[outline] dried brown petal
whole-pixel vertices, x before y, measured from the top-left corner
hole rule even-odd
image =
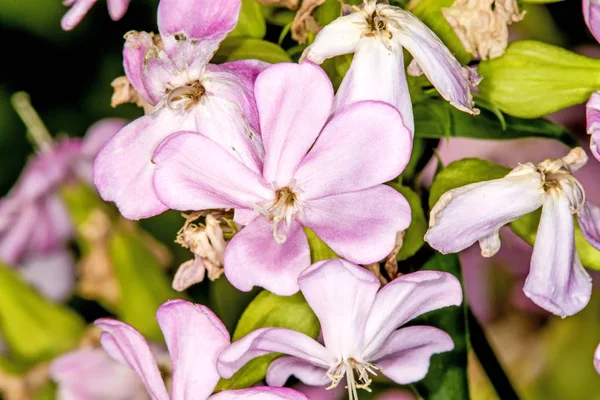
[[[322,27],[317,22],[312,15],[313,12],[316,8],[325,3],[325,0],[303,0],[299,10],[297,12],[292,25],[291,32],[292,38],[301,44],[305,44],[308,38],[308,32],[318,33]]]
[[[256,0],[260,3],[264,5],[275,6],[279,6],[287,8],[291,10],[295,10],[299,7],[300,0]]]
[[[122,104],[132,103],[137,105],[138,107],[143,108],[145,113],[148,114],[153,108],[153,106],[144,100],[135,89],[126,76],[122,76],[112,80],[111,85],[114,90],[111,100],[111,106],[114,108]]]

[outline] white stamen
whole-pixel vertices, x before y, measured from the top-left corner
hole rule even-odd
[[[344,377],[346,377],[349,400],[358,400],[358,393],[357,389],[362,389],[371,392],[370,385],[372,381],[368,374],[375,376],[380,368],[373,364],[366,362],[359,362],[352,358],[348,359],[345,359],[336,365],[332,366],[327,372],[327,376],[332,382],[330,386],[325,389],[329,390],[336,388]]]
[[[273,221],[273,235],[276,242],[280,244],[284,243],[287,239],[286,235],[279,233],[279,223],[284,222],[288,228],[294,219],[303,208],[303,204],[299,198],[298,194],[303,192],[299,188],[295,187],[295,183],[293,181],[291,185],[275,190],[274,196],[274,200],[265,204],[257,205],[255,211],[266,216],[269,220]]]

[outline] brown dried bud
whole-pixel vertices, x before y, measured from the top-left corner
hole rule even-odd
[[[137,105],[138,107],[143,108],[145,113],[148,114],[153,108],[153,106],[144,100],[135,89],[126,76],[122,76],[112,80],[111,85],[114,90],[111,100],[111,106],[114,108],[122,104],[132,103]]]
[[[309,32],[318,33],[322,28],[312,15],[313,12],[316,8],[325,3],[325,0],[303,0],[299,10],[297,12],[291,27],[291,35],[294,40],[301,44],[305,44],[307,41]]]

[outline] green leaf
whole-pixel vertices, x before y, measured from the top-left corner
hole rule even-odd
[[[345,55],[337,56],[324,61],[321,66],[329,77],[335,89],[339,88],[343,79],[350,67],[353,59],[353,54],[347,54]]]
[[[263,291],[252,301],[241,317],[233,336],[234,341],[239,339],[260,328],[269,327],[286,328],[301,332],[313,338],[318,336],[320,329],[319,321],[305,300],[301,293],[285,297],[275,295],[267,291]],[[281,356],[280,354],[268,354],[252,360],[243,367],[230,379],[221,379],[217,386],[216,391],[243,389],[253,385],[264,378],[268,367],[272,361]]]
[[[431,209],[439,199],[446,191],[473,183],[482,181],[503,178],[511,169],[484,160],[471,158],[457,161],[452,163],[436,175],[430,191],[429,205]],[[534,244],[541,214],[541,208],[512,222],[510,226],[514,233],[521,237],[531,245]],[[600,270],[600,251],[596,249],[587,242],[584,237],[575,217],[575,242],[578,253],[584,266],[591,269]]]
[[[480,115],[475,116],[462,112],[443,100],[435,99],[416,103],[414,107],[415,129],[415,138],[433,138],[440,139],[446,137],[460,137],[480,139],[505,140],[536,137],[558,140],[571,147],[577,146],[579,141],[559,125],[542,118],[534,119],[524,119],[506,115],[499,118],[497,112],[488,110],[482,107]],[[493,108],[492,104],[486,104],[486,107]]]
[[[411,208],[411,215],[412,219],[410,225],[406,231],[403,239],[403,243],[400,251],[397,256],[397,261],[402,261],[416,254],[419,249],[424,245],[424,236],[427,230],[428,226],[421,203],[421,199],[418,194],[409,188],[396,183],[389,184],[404,196],[408,202]]]
[[[472,56],[464,48],[460,40],[443,16],[442,9],[450,7],[454,4],[455,0],[419,0],[415,7],[409,10],[422,20],[446,45],[455,56],[460,63],[466,64],[471,60]]]
[[[497,105],[504,113],[524,118],[537,118],[576,104],[585,102],[595,90],[600,89],[600,60],[588,58],[571,52],[559,47],[535,41],[518,41],[509,45],[504,55],[494,59],[481,62],[477,70],[483,79],[479,85],[481,95]]]
[[[234,329],[237,322],[244,311],[260,290],[256,288],[249,292],[243,292],[234,288],[224,275],[218,279],[210,283],[209,290],[211,308],[231,333]]]
[[[224,62],[249,59],[256,59],[270,63],[290,62],[291,58],[282,48],[275,44],[267,41],[251,38],[243,38],[235,37],[224,40],[221,45],[215,56],[216,62]]]
[[[311,263],[313,263],[324,260],[336,258],[340,257],[325,243],[317,236],[315,232],[310,229],[311,228],[303,227],[307,237],[310,249],[311,255]]]
[[[262,6],[255,0],[242,0],[242,5],[237,26],[229,35],[228,37],[243,37],[261,39],[266,35],[266,22],[262,12]]]
[[[427,325],[436,327],[446,332],[452,337],[454,344],[454,349],[450,352],[434,355],[431,360],[429,371],[427,377],[414,385],[420,395],[426,400],[464,400],[469,399],[469,391],[467,375],[467,370],[469,339],[466,321],[466,303],[464,300],[462,305],[457,307],[449,307],[430,312],[414,320],[414,325]],[[437,253],[421,269],[426,270],[433,270],[451,273],[462,283],[461,267],[457,254],[443,255]]]
[[[35,362],[49,360],[62,353],[74,348],[77,344],[83,332],[85,324],[83,320],[72,310],[63,305],[54,303],[40,295],[36,290],[23,280],[16,270],[6,265],[0,263],[0,327],[0,331],[5,342],[11,353],[11,357],[29,362]]]

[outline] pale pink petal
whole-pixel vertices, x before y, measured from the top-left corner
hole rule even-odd
[[[146,62],[146,56],[150,50],[154,45],[152,36],[145,32],[131,31],[125,35],[125,44],[123,50],[123,65],[127,78],[138,93],[144,100],[154,105],[157,103],[149,94],[144,84],[144,74]]]
[[[211,400],[310,400],[307,396],[292,389],[285,388],[257,387],[247,388],[249,389],[224,391],[214,395],[209,398]]]
[[[366,101],[351,105],[335,114],[325,127],[308,154],[302,161],[295,175],[297,185],[303,188],[303,199],[310,199],[366,189],[393,180],[401,173],[408,162],[412,148],[411,133],[404,127],[399,112],[389,105],[379,102]]]
[[[430,364],[430,359],[432,355],[452,350],[454,346],[452,338],[445,332],[437,328],[426,326],[413,326],[400,329],[392,333],[380,349],[368,359],[380,367],[382,374],[399,384],[407,384],[419,381],[427,375]]]
[[[24,252],[30,244],[29,241],[33,232],[35,231],[37,219],[40,212],[39,207],[34,204],[30,204],[29,206],[17,211],[15,214],[11,214],[10,218],[6,218],[6,224],[3,220],[4,229],[2,229],[0,239],[0,260],[6,263],[15,264],[20,260]],[[13,206],[5,200],[2,203],[2,208]]]
[[[167,56],[165,52],[161,50],[157,50],[157,56],[149,58],[145,57],[143,67],[142,82],[147,93],[151,104],[159,106],[160,101],[165,99],[165,93],[174,88],[188,84],[187,74],[183,74],[179,71],[184,68],[178,66]]]
[[[586,105],[587,132],[590,136],[590,147],[596,159],[600,160],[600,149],[597,144],[600,140],[600,91],[595,91],[592,95]],[[593,9],[597,10],[599,23],[597,27],[598,33],[600,35],[600,5],[595,5]]]
[[[358,264],[366,264],[379,261],[386,257],[395,247],[397,233],[407,229],[411,220],[411,210],[409,205],[402,195],[392,188],[384,185],[380,185],[369,189],[310,200],[299,217],[301,223],[310,228],[340,256]]]
[[[384,392],[377,396],[377,400],[419,400],[416,396],[408,390],[389,390]]]
[[[299,164],[315,141],[329,116],[333,100],[333,87],[325,72],[319,67],[311,63],[305,63],[301,65],[289,63],[280,63],[266,69],[256,80],[255,91],[257,105],[259,110],[261,131],[266,154],[264,166],[264,178],[276,188],[289,185]]]
[[[63,30],[68,31],[73,29],[80,23],[91,8],[95,4],[97,0],[76,0],[75,2],[71,3],[71,7],[63,17],[61,20],[61,26]]]
[[[524,171],[524,173],[512,172],[504,178],[471,184],[446,192],[431,211],[430,226],[425,236],[425,240],[435,249],[445,254],[458,252],[467,248],[479,240],[487,237],[496,232],[504,225],[539,208],[543,204],[544,192],[539,173]]]
[[[523,289],[525,293],[534,303],[548,311],[563,318],[577,313],[587,305],[590,299],[592,288],[591,279],[583,267],[576,251],[574,240],[574,225],[569,198],[553,191],[548,193],[545,200],[534,246],[531,262],[531,268]]]
[[[301,225],[295,221],[288,228],[283,221],[278,225],[278,234],[286,238],[285,243],[279,243],[274,239],[273,223],[260,215],[233,237],[226,249],[224,261],[224,268],[225,274],[233,286],[242,291],[249,291],[255,286],[262,287],[278,295],[287,296],[296,293],[299,289],[297,279],[300,273],[310,265],[310,252],[307,239]]]
[[[44,254],[28,254],[19,266],[19,272],[26,280],[48,298],[58,302],[63,301],[71,296],[75,282],[75,261],[71,252],[64,249],[59,249],[52,252]]]
[[[471,87],[474,83],[475,78],[470,70],[460,64],[441,40],[423,22],[410,12],[395,8],[395,15],[397,26],[393,31],[393,41],[404,47],[414,58],[413,63],[417,63],[420,71],[424,73],[443,98],[450,102],[453,106],[462,111],[473,114],[479,113],[474,108],[473,99],[471,93]]]
[[[107,118],[99,121],[90,126],[83,140],[80,152],[81,156],[92,159],[96,156],[107,142],[110,139],[128,123],[124,120],[119,118]]]
[[[341,400],[345,399],[344,395],[348,392],[344,385],[339,385],[336,387],[328,390],[325,385],[329,384],[332,382],[330,381],[324,385],[320,386],[311,386],[302,384],[294,385],[295,389],[300,391],[308,396],[312,400]]]
[[[259,356],[276,352],[285,354],[302,359],[316,365],[327,369],[335,361],[326,348],[313,339],[302,333],[284,328],[262,328],[252,332],[244,337],[236,341],[223,351],[219,357],[218,364],[218,370],[221,376],[227,379],[234,375],[241,367],[251,360]]]
[[[170,208],[180,210],[201,210],[215,208],[227,208],[248,207],[253,209],[257,203],[272,197],[272,191],[266,188],[260,176],[253,172],[237,160],[224,149],[206,137],[192,132],[180,132],[171,136],[161,144],[155,153],[153,159],[156,166],[154,177],[154,187],[159,198]]]
[[[50,366],[50,373],[52,378],[58,386],[60,400],[65,399],[64,393],[73,395],[72,400],[91,400],[108,399],[121,400],[142,399],[141,395],[145,392],[142,384],[135,372],[127,366],[120,363],[111,358],[103,349],[84,348],[61,356],[53,361]]]
[[[594,366],[597,372],[600,374],[600,344],[596,349],[594,355]]]
[[[332,382],[327,375],[327,369],[313,364],[307,361],[294,357],[281,357],[272,362],[267,370],[266,381],[269,386],[283,386],[292,375],[302,382],[309,385],[316,386],[323,386]]]
[[[366,327],[366,343],[365,354],[373,354],[382,347],[392,332],[409,321],[424,313],[444,307],[460,305],[463,299],[461,284],[454,276],[448,273],[436,271],[418,271],[397,278],[382,288],[378,293]]]
[[[340,259],[317,262],[303,272],[297,280],[302,293],[320,321],[325,347],[334,354],[348,356],[355,354],[364,347],[364,338],[365,326],[376,296],[380,283],[373,273],[350,262]]]
[[[126,126],[111,139],[107,143],[95,159],[93,172],[95,184],[101,196],[105,201],[114,201],[123,216],[130,219],[137,219],[146,218],[159,214],[168,208],[155,195],[152,181],[155,165],[152,161],[152,155],[160,142],[174,132],[193,128],[194,124],[192,119],[178,116],[166,108],[155,115],[149,115],[139,118]]]
[[[157,319],[167,343],[173,366],[173,376],[172,399],[184,399],[193,397],[195,399],[204,399],[209,397],[220,378],[217,372],[216,366],[218,355],[230,342],[229,334],[222,323],[211,310],[204,306],[198,305],[182,300],[172,300],[162,305],[157,312]]]
[[[588,27],[596,40],[600,42],[600,4],[595,0],[583,0],[582,5],[583,13],[585,22]]]
[[[402,48],[394,42],[389,43],[392,47],[388,49],[378,37],[364,37],[359,42],[351,65],[338,90],[335,99],[334,110],[338,110],[359,101],[370,100],[381,101],[393,105],[401,114],[404,126],[414,135],[414,123],[411,99],[406,78]]]
[[[300,59],[300,63],[308,60],[321,65],[325,60],[336,56],[353,53],[356,49],[359,42],[365,30],[368,26],[365,16],[359,12],[354,12],[348,15],[339,17],[319,31],[313,43],[305,49]]]
[[[597,249],[600,250],[600,207],[597,206],[587,201],[577,215],[579,224],[580,227],[584,236],[589,243]]]
[[[125,14],[129,5],[130,0],[107,0],[107,4],[108,10],[110,16],[113,21],[117,21],[121,19]]]
[[[143,383],[153,400],[169,400],[169,396],[153,355],[147,342],[139,332],[130,326],[119,321],[108,319],[100,319],[95,322],[95,325],[102,329],[101,343],[103,347],[113,358],[130,366],[137,374]]]

